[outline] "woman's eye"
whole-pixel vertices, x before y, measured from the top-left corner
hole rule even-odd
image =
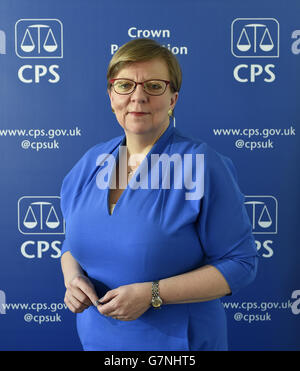
[[[116,88],[122,90],[127,90],[131,89],[133,84],[127,81],[125,81],[121,82],[123,81],[119,82],[116,84]]]
[[[151,82],[153,83],[148,83],[146,86],[146,88],[153,91],[157,90],[161,90],[162,89],[162,85],[161,84],[156,82]]]
[[[124,84],[119,84],[118,87],[124,89],[131,87],[130,86],[130,84],[128,83],[122,83]]]
[[[162,87],[158,84],[152,84],[148,87],[154,90],[160,89]]]

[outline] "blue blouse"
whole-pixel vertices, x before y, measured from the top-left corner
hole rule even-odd
[[[105,167],[108,173],[106,179],[112,180],[113,167],[109,167],[104,154],[111,154],[117,161],[120,147],[126,144],[126,135],[98,144],[89,149],[64,178],[61,189],[61,209],[66,222],[66,236],[62,249],[62,254],[69,250],[92,281],[100,298],[109,290],[128,284],[162,279],[187,272],[208,264],[217,268],[227,280],[233,294],[254,280],[256,273],[258,256],[249,218],[244,205],[244,196],[239,189],[236,172],[231,160],[215,151],[205,143],[182,135],[177,129],[170,125],[150,150],[119,199],[111,215],[109,207],[109,187],[101,189],[99,180]],[[225,312],[220,299],[205,302],[164,305],[158,310],[151,307],[135,321],[122,321],[103,316],[93,305],[77,316],[77,329],[84,350],[164,350],[227,350],[227,329]],[[170,177],[170,187],[137,188],[133,185],[144,176],[151,178],[151,154],[161,155],[186,154],[204,154],[204,167],[203,196],[195,199],[186,199],[187,189],[174,187],[174,178]],[[148,173],[141,171],[148,164]]]

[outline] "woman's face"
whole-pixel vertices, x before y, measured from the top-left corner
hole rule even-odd
[[[112,87],[108,92],[113,110],[119,123],[127,133],[155,135],[168,126],[169,120],[168,111],[174,108],[178,97],[178,92],[172,93],[169,85],[164,93],[159,96],[153,96],[146,93],[143,89],[142,85],[137,85],[135,91],[128,95],[123,95],[117,94]],[[147,80],[155,79],[170,80],[167,65],[163,59],[154,59],[149,61],[133,63],[119,71],[115,78],[124,78],[133,80],[137,82],[143,82]]]

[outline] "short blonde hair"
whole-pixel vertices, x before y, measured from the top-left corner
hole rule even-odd
[[[171,51],[164,47],[154,40],[142,38],[143,39],[134,39],[121,46],[113,56],[109,64],[107,74],[108,87],[110,90],[111,86],[109,80],[115,77],[121,69],[131,63],[147,61],[157,58],[160,58],[165,61],[168,69],[170,81],[170,88],[172,92],[179,92],[182,80],[182,74],[180,66],[177,59]]]

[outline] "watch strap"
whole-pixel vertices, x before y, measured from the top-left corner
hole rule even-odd
[[[152,282],[152,305],[153,303],[153,302],[159,300],[162,304],[162,301],[159,295],[159,280],[156,280]],[[158,306],[153,305],[156,309],[157,307]],[[158,307],[160,307],[161,303],[160,305]]]
[[[152,284],[152,297],[156,297],[159,296],[159,281],[157,280],[155,281],[153,281]]]

